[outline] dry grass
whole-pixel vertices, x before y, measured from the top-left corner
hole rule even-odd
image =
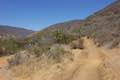
[[[63,62],[59,63],[55,63],[53,64],[52,62],[48,62],[48,58],[41,59],[43,60],[41,61],[37,61],[37,59],[33,61],[33,60],[27,63],[17,66],[11,70],[13,71],[15,77],[20,78],[17,80],[120,80],[119,75],[120,75],[119,71],[120,65],[120,49],[118,49],[108,50],[101,47],[96,47],[94,44],[93,40],[91,39],[84,38],[84,45],[85,49],[83,50],[78,49],[74,49],[70,50],[74,55],[73,57],[73,61],[67,60],[65,56]],[[68,50],[70,49],[65,49]],[[68,48],[67,46],[66,48]]]

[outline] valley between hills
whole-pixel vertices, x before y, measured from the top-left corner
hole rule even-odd
[[[44,29],[40,31],[34,31],[21,28],[13,27],[12,26],[0,25],[0,80],[120,80],[120,0],[116,0],[116,1],[109,5],[103,9],[91,15],[90,16],[83,20],[73,20],[55,24],[51,25]]]

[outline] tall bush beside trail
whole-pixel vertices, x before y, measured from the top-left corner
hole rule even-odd
[[[62,44],[66,44],[72,41],[73,40],[73,36],[69,35],[70,34],[66,34],[61,30],[57,30],[55,31],[54,32],[53,30],[52,35],[56,43]]]

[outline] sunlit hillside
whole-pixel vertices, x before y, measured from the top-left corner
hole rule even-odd
[[[120,55],[120,50],[119,48],[113,49],[112,50],[106,49],[102,47],[96,47],[94,43],[91,39],[84,38],[84,44],[85,48],[83,49],[72,49],[67,46],[63,45],[64,49],[67,48],[66,51],[68,51],[72,53],[72,56],[67,55],[62,57],[63,58],[61,62],[54,62],[54,60],[50,60],[49,58],[49,62],[47,57],[41,60],[39,58],[37,61],[33,58],[31,59],[27,59],[30,61],[27,61],[24,63],[14,67],[10,70],[14,79],[21,80],[118,80],[120,79],[119,75],[120,75],[119,71],[120,61],[119,63]]]

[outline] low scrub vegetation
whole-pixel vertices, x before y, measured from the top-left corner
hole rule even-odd
[[[21,49],[21,45],[16,39],[12,38],[8,39],[0,39],[0,56],[4,55],[13,54],[17,51]]]
[[[72,61],[73,59],[73,54],[70,52],[65,50],[62,46],[63,45],[57,44],[53,44],[55,45],[50,46],[48,50],[48,48],[45,49],[45,47],[43,48],[38,47],[36,48],[35,46],[34,50],[28,51],[23,51],[18,53],[9,60],[10,66],[10,68],[8,68],[14,72],[13,74],[15,77],[19,77],[17,76],[24,78],[32,76],[37,70],[38,73],[38,71],[46,69],[50,69],[53,65],[59,64],[67,60],[68,61]]]
[[[28,53],[30,52],[26,51],[20,51],[16,53],[16,55],[15,53],[11,59],[8,59],[9,67],[10,68],[14,66],[19,65],[25,63],[30,59],[34,57],[35,56]]]
[[[21,51],[17,53],[9,60],[8,60],[10,64],[10,66],[14,66],[19,65],[25,63],[30,60],[31,60],[31,57],[33,60],[36,59],[34,60],[38,59],[38,62],[42,60],[44,60],[48,63],[52,63],[50,62],[55,63],[57,63],[62,62],[64,57],[65,57],[70,60],[72,60],[72,56],[73,56],[71,52],[65,50],[62,46],[63,45],[57,44],[55,44],[51,46],[42,46],[44,47],[40,46],[42,47],[34,46],[34,47],[30,49],[25,51]]]

